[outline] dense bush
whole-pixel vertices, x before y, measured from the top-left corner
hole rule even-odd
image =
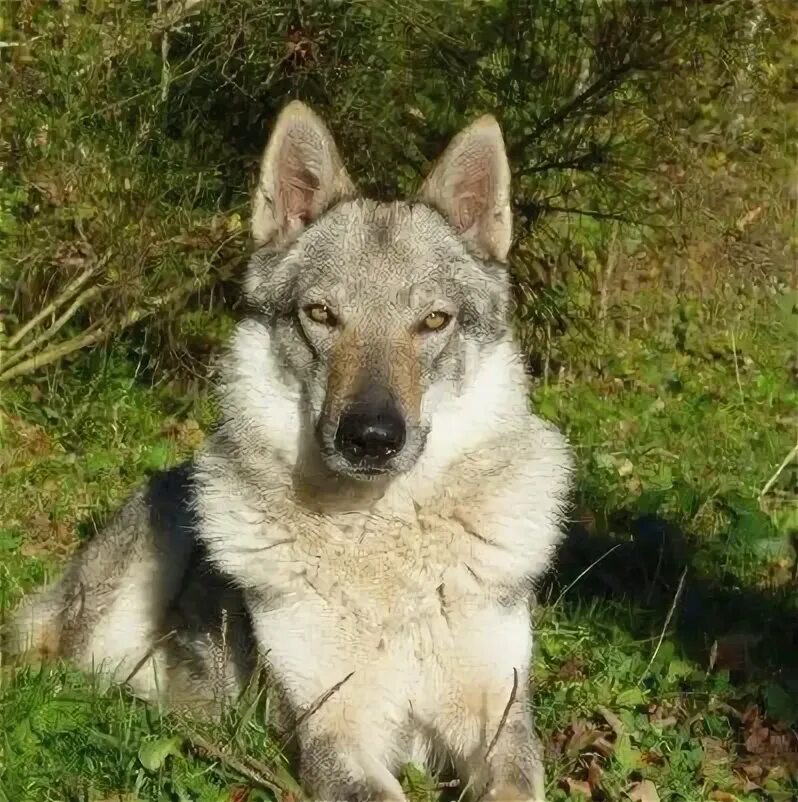
[[[291,96],[307,100],[328,119],[362,188],[383,198],[410,192],[447,139],[472,116],[491,110],[503,124],[515,175],[518,243],[515,258],[524,334],[534,338],[541,322],[560,325],[568,312],[558,286],[563,273],[602,261],[621,223],[639,238],[677,216],[679,198],[658,191],[661,167],[677,160],[682,142],[672,134],[718,97],[753,90],[762,77],[763,55],[778,26],[778,15],[758,2],[625,2],[618,0],[443,0],[404,2],[237,0],[179,3],[109,0],[51,3],[27,1],[3,13],[2,171],[0,175],[0,249],[5,343],[0,380],[28,374],[131,327],[146,357],[171,355],[189,369],[214,347],[225,317],[217,313],[225,296],[235,300],[235,281],[246,252],[245,222],[254,167],[275,113]],[[137,323],[147,319],[148,346]]]

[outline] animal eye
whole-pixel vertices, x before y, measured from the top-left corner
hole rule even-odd
[[[323,304],[314,304],[305,307],[306,314],[315,322],[324,325],[332,327],[337,324],[337,319],[327,306]]]
[[[422,329],[428,331],[437,331],[442,329],[451,321],[451,315],[441,311],[435,311],[425,317],[422,323]]]

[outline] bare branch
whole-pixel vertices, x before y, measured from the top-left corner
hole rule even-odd
[[[296,735],[301,725],[319,710],[343,685],[351,679],[355,672],[353,671],[322,694],[296,721],[291,733],[286,737],[281,746],[283,750]]]
[[[623,76],[635,70],[641,69],[641,65],[630,60],[615,67],[597,78],[594,82],[535,127],[529,137],[531,139],[538,137],[542,133],[563,121],[594,97],[607,90],[612,91]]]
[[[174,303],[198,288],[197,282],[193,279],[191,282],[180,286],[151,302],[150,308],[134,308],[121,318],[104,325],[97,325],[80,335],[69,339],[0,372],[0,383],[32,372],[40,368],[53,363],[81,349],[98,343],[151,315],[164,306]]]
[[[769,492],[776,482],[781,474],[787,467],[790,463],[798,457],[798,442],[784,459],[777,469],[763,487],[759,494],[760,501]]]
[[[57,332],[66,324],[87,301],[101,293],[102,288],[96,285],[81,292],[70,306],[49,328],[20,348],[15,351],[10,351],[4,360],[3,369],[6,370],[21,361],[24,356],[50,341]]]
[[[12,349],[35,327],[60,307],[67,303],[96,272],[96,271],[108,262],[109,254],[102,259],[95,261],[80,274],[58,295],[15,333],[6,344],[6,350]]]
[[[659,652],[683,591],[688,569],[686,566],[683,570],[669,610],[666,616],[657,644],[649,662],[641,676],[637,684],[640,685],[654,662]]]
[[[599,210],[553,205],[546,203],[522,202],[516,201],[515,207],[531,220],[535,220],[547,213],[573,214],[597,219],[614,220],[623,223],[637,225],[643,225],[649,228],[666,229],[668,226],[629,217],[621,213],[607,212]]]
[[[194,749],[229,766],[233,770],[258,786],[271,791],[280,799],[284,794],[289,794],[300,800],[303,796],[301,790],[297,784],[280,777],[261,763],[254,765],[255,761],[249,758],[241,759],[227,753],[223,749],[192,730],[186,729],[185,734]]]
[[[506,724],[512,706],[516,700],[519,682],[517,669],[513,667],[513,685],[506,705],[495,734],[488,747],[485,754],[485,760],[486,762],[495,747]]]

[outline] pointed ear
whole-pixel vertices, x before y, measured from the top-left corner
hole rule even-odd
[[[485,115],[460,132],[437,161],[421,190],[421,199],[441,212],[451,225],[480,255],[502,262],[506,260],[512,238],[512,217],[510,203],[510,172],[501,130],[493,115]]]
[[[252,236],[258,246],[271,242],[284,245],[333,204],[354,192],[354,186],[344,167],[331,134],[320,118],[304,104],[293,100],[280,113],[262,158],[259,180],[254,196],[251,223]]]

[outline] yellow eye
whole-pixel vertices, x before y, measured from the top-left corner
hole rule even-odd
[[[325,304],[315,304],[307,307],[305,309],[306,314],[315,322],[329,326],[334,326],[337,322],[337,320],[333,314]]]
[[[426,316],[423,321],[422,328],[429,331],[435,331],[440,330],[446,326],[451,320],[451,316],[445,312],[439,311],[435,311]]]

